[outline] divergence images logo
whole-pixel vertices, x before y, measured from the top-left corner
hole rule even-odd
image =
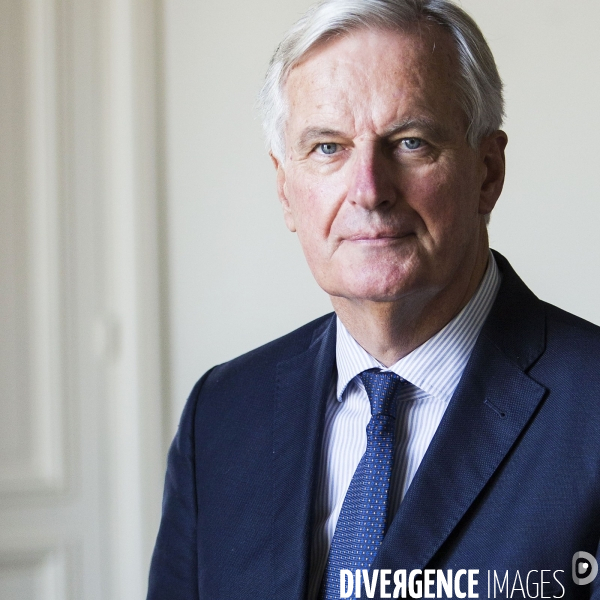
[[[572,560],[572,577],[576,585],[586,585],[594,581],[598,573],[598,564],[594,556],[584,551],[580,551],[575,553]]]

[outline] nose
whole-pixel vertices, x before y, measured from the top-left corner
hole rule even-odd
[[[356,147],[349,165],[349,185],[346,200],[369,211],[392,205],[396,199],[396,191],[390,166],[383,151],[374,142],[362,147]]]

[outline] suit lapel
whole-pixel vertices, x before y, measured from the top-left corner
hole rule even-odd
[[[547,390],[528,376],[526,371],[543,351],[545,318],[540,303],[521,281],[504,258],[496,254],[497,261],[503,273],[503,281],[496,301],[477,342],[467,368],[411,485],[392,523],[372,568],[415,569],[425,567],[459,522],[492,477],[523,431]]]
[[[335,366],[335,349],[336,335],[335,318],[331,317],[316,333],[308,350],[290,359],[278,364],[274,410],[273,435],[273,497],[273,598],[300,598],[306,595],[311,533],[311,520],[315,482],[318,466],[327,397],[331,388]]]
[[[378,568],[384,564],[408,569],[423,568],[446,539],[488,482],[523,430],[545,393],[545,389],[532,380],[503,356],[486,340],[479,348],[477,360],[473,361],[450,405],[390,528],[373,568]],[[477,376],[483,366],[487,372],[485,376]]]

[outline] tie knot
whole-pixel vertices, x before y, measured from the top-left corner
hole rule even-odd
[[[399,386],[404,380],[393,372],[383,372],[373,369],[364,371],[359,374],[364,386],[371,405],[371,412],[372,416],[379,415],[387,415],[395,418],[396,414],[396,405],[397,393]]]

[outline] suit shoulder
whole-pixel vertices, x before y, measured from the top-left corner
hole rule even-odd
[[[566,341],[571,340],[580,343],[584,341],[593,344],[596,348],[600,346],[600,327],[586,320],[546,302],[543,302],[546,311],[549,335],[558,336]]]
[[[209,373],[204,386],[211,387],[224,381],[234,385],[238,382],[251,378],[255,381],[265,377],[271,377],[274,369],[279,362],[284,361],[305,351],[324,333],[334,317],[334,313],[329,313],[285,335],[231,360],[214,367]]]
[[[546,358],[553,362],[557,370],[563,372],[567,370],[573,373],[574,378],[592,379],[600,385],[600,327],[592,323],[548,303],[544,303],[547,318],[546,337]]]

